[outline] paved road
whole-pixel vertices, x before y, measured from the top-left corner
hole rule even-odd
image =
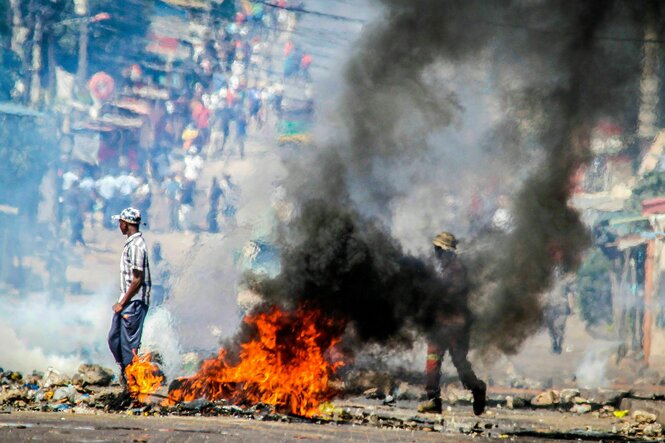
[[[345,424],[318,424],[294,421],[289,423],[230,417],[135,416],[120,414],[108,414],[90,409],[82,409],[75,413],[14,412],[0,415],[0,442],[42,441],[47,442],[194,442],[205,441],[258,442],[387,442],[495,441],[500,438],[521,442],[543,441],[554,442],[580,438],[586,440],[617,440],[620,436],[612,433],[612,429],[621,426],[621,419],[595,417],[590,414],[579,415],[549,410],[514,410],[490,407],[482,417],[474,417],[469,406],[457,406],[447,409],[442,416],[415,414],[415,402],[404,402],[396,407],[383,406],[379,402],[357,398],[339,403],[356,417],[361,412],[372,412],[375,416],[404,422],[426,420],[443,427],[435,431],[381,428],[368,424],[359,425]]]
[[[339,442],[439,442],[443,440],[442,434],[417,431],[380,429],[363,426],[293,423],[264,422],[253,420],[224,417],[143,417],[116,415],[84,415],[30,412],[19,412],[0,416],[0,442],[40,441],[45,442],[171,442],[229,441],[236,442],[292,442],[296,441]],[[453,437],[455,441],[466,441],[472,438],[461,435]],[[473,441],[485,441],[476,437]]]

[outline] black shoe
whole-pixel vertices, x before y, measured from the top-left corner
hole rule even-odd
[[[486,385],[484,382],[480,381],[478,386],[472,389],[473,401],[473,410],[475,415],[478,416],[484,412],[486,404]]]
[[[428,400],[419,404],[418,408],[418,412],[423,413],[442,413],[442,402],[440,397],[435,397]]]

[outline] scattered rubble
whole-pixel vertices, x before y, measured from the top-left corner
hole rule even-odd
[[[488,403],[493,407],[480,419],[456,420],[454,405],[468,407],[471,401],[470,392],[453,385],[447,386],[442,395],[449,405],[442,414],[416,414],[403,404],[415,403],[423,396],[423,388],[406,382],[389,383],[379,375],[364,379],[365,384],[372,379],[380,382],[379,386],[365,387],[361,394],[367,404],[341,407],[332,403],[322,404],[320,416],[310,419],[276,412],[272,406],[263,404],[249,405],[235,405],[223,400],[212,402],[203,398],[170,406],[162,406],[163,395],[159,393],[152,396],[150,405],[136,402],[116,384],[112,384],[113,376],[110,370],[96,365],[82,365],[74,376],[70,378],[51,369],[44,374],[38,373],[27,375],[12,371],[0,371],[0,412],[5,414],[17,411],[35,411],[82,414],[118,413],[146,416],[220,416],[241,417],[263,421],[356,425],[449,433],[464,433],[468,435],[501,438],[513,436],[535,436],[553,438],[593,438],[613,440],[661,439],[664,435],[658,414],[650,410],[631,408],[623,409],[624,401],[630,397],[630,392],[565,389],[548,389],[533,396],[533,391],[508,391],[501,394],[489,392]],[[588,415],[594,419],[608,419],[607,431],[580,429],[563,432],[552,429],[524,429],[514,422],[508,423],[499,419],[500,410],[505,408],[511,411],[503,414],[557,414]],[[634,400],[641,406],[646,400]],[[356,383],[354,390],[363,384]]]
[[[575,404],[570,410],[571,413],[580,414],[584,414],[589,412],[592,410],[592,406],[589,404]]]
[[[77,373],[73,378],[74,383],[83,385],[84,386],[90,385],[97,386],[109,386],[114,376],[112,371],[99,365],[89,364],[82,364],[79,368]],[[75,382],[80,380],[80,383]]]
[[[514,397],[510,395],[509,395],[505,397],[505,404],[507,408],[512,409],[516,409],[523,408],[527,405],[527,401],[522,398],[518,397]]]
[[[657,417],[656,414],[655,414],[640,410],[635,410],[632,414],[633,419],[638,423],[643,424],[645,423],[650,424],[655,422]]]
[[[554,405],[559,403],[560,395],[558,391],[550,389],[539,394],[532,398],[530,404],[537,407],[545,407]]]
[[[423,400],[426,398],[426,394],[424,390],[421,386],[415,386],[407,382],[400,382],[395,390],[395,396],[397,400]]]
[[[573,403],[573,400],[580,395],[580,391],[576,389],[564,389],[560,391],[560,400],[559,398],[560,403],[564,404]]]

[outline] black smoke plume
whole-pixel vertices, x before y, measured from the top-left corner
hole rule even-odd
[[[259,282],[257,288],[270,303],[302,305],[313,305],[331,316],[351,323],[358,338],[364,341],[383,341],[394,339],[408,340],[413,329],[426,332],[432,329],[441,316],[456,317],[467,314],[465,304],[454,298],[463,294],[453,294],[427,263],[404,253],[396,240],[390,238],[376,222],[364,218],[351,209],[335,206],[324,200],[313,200],[305,203],[298,218],[292,224],[298,232],[308,233],[295,247],[283,251],[283,268],[281,274],[273,280]]]
[[[437,152],[429,136],[454,124],[464,112],[456,92],[436,82],[436,65],[460,66],[484,60],[492,85],[504,104],[501,124],[486,128],[498,147],[538,154],[541,161],[515,194],[514,229],[509,235],[492,235],[487,246],[470,254],[475,287],[471,308],[475,315],[475,344],[514,353],[523,341],[542,325],[541,294],[550,286],[554,264],[553,250],[561,250],[563,267],[574,271],[590,238],[576,211],[569,206],[575,172],[591,158],[589,136],[599,118],[611,118],[630,129],[635,124],[644,18],[648,12],[662,15],[653,2],[524,0],[505,1],[469,0],[381,0],[386,12],[382,21],[368,26],[348,63],[332,141],[322,144],[309,161],[292,170],[290,194],[297,206],[297,217],[284,228],[282,270],[277,278],[250,282],[270,302],[290,305],[307,301],[349,321],[360,338],[369,342],[408,337],[408,330],[432,331],[437,328],[436,316],[463,312],[465,307],[437,278],[428,260],[405,253],[391,233],[391,205],[397,196],[408,195],[409,189],[398,186],[401,172],[412,160]],[[432,236],[446,226],[432,226]],[[456,177],[440,177],[454,184]],[[440,211],[448,210],[442,201]]]

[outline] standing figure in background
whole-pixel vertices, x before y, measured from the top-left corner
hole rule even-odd
[[[448,289],[447,297],[455,298],[455,305],[461,308],[460,314],[441,316],[438,323],[439,328],[429,339],[426,364],[426,389],[428,400],[420,404],[418,408],[419,412],[428,412],[441,413],[442,407],[440,382],[442,361],[445,353],[449,352],[453,363],[457,370],[460,380],[465,388],[471,390],[473,397],[473,410],[476,415],[480,415],[484,411],[486,402],[486,386],[484,382],[477,378],[467,358],[472,320],[472,316],[468,306],[468,296],[469,284],[466,270],[456,254],[457,240],[453,235],[443,231],[433,239],[435,262],[435,267],[439,275],[445,283]]]
[[[219,202],[223,192],[220,186],[216,177],[213,177],[211,186],[209,194],[209,210],[207,215],[208,227],[209,232],[214,233],[219,233],[219,228],[217,218],[219,211]]]
[[[230,133],[230,123],[232,118],[231,111],[226,105],[222,111],[221,120],[223,140],[220,152],[222,154],[225,147],[229,137]]]
[[[313,59],[311,55],[307,53],[303,53],[300,62],[300,68],[301,74],[304,80],[311,83],[310,65],[311,66]]]
[[[179,211],[179,201],[181,189],[181,181],[174,175],[168,177],[162,185],[165,196],[166,194],[169,216],[169,226],[171,230],[179,230],[179,225],[178,215]]]
[[[189,181],[196,181],[198,178],[204,165],[204,162],[196,146],[191,146],[188,151],[187,155],[183,158],[184,164],[184,170],[183,174],[185,179]]]
[[[82,210],[83,206],[82,201],[82,193],[79,187],[79,181],[75,180],[65,192],[64,196],[65,212],[70,223],[70,245],[75,246],[78,244],[85,245],[82,232],[84,227]]]
[[[180,205],[178,213],[178,220],[179,228],[189,232],[193,227],[191,218],[193,217],[191,213],[193,209],[195,189],[195,181],[183,180],[180,196]]]
[[[239,110],[236,116],[236,141],[239,151],[241,159],[244,159],[245,153],[245,141],[247,137],[247,118],[243,110]]]
[[[567,318],[572,313],[570,296],[574,291],[574,276],[570,274],[566,274],[561,264],[562,258],[562,252],[557,248],[553,253],[553,257],[556,264],[552,276],[554,282],[553,286],[545,295],[543,314],[551,341],[551,348],[553,353],[557,354],[561,354]]]
[[[259,88],[254,87],[254,88],[249,89],[248,93],[249,109],[249,118],[255,121],[257,128],[261,128],[263,122],[261,118],[261,92]]]
[[[222,179],[224,179],[221,185],[222,189],[222,195],[224,199],[224,205],[222,211],[224,218],[224,225],[227,227],[236,227],[236,221],[235,217],[240,196],[240,189],[238,185],[233,182],[231,176],[228,174],[224,174]]]

